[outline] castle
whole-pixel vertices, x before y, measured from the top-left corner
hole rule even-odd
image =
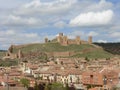
[[[85,44],[92,44],[92,36],[90,36],[88,37],[88,41],[81,40],[80,37],[81,36],[76,36],[76,38],[74,39],[70,39],[62,33],[58,33],[60,34],[56,37],[56,41],[62,45],[65,46],[72,44],[78,44],[76,45]],[[45,43],[47,43],[49,41],[48,38],[45,38]]]
[[[81,40],[80,37],[81,36],[76,36],[76,38],[74,39],[70,39],[62,33],[59,33],[59,34],[56,38],[52,40],[53,42],[57,42],[64,46],[70,45],[73,44],[79,45],[82,44],[92,44],[92,36],[90,36],[88,37],[88,41]],[[4,59],[14,59],[18,58],[19,59],[23,57],[24,56],[22,52],[19,48],[20,48],[31,45],[33,44],[28,44],[24,45],[16,45],[18,46],[14,45],[11,45],[9,49],[8,48],[8,53],[7,51],[5,57],[2,58]],[[74,55],[74,52],[51,52],[49,53],[45,53],[49,56],[70,56]],[[18,52],[13,52],[13,48],[18,48],[19,49]],[[45,43],[47,43],[51,41],[49,40],[47,39],[49,38],[45,38]]]

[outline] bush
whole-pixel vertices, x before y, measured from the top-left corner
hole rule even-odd
[[[23,78],[19,81],[25,86],[23,87],[27,87],[28,89],[30,82],[28,79]]]

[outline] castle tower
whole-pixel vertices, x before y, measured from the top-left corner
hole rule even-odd
[[[92,44],[92,36],[89,36],[88,39],[88,43],[91,44]]]
[[[68,41],[67,36],[64,36],[63,38],[66,43],[67,39]]]
[[[61,36],[57,36],[57,42],[62,43],[62,37]]]
[[[62,45],[63,45],[67,46],[68,44],[68,40],[67,36],[63,36],[63,40]]]
[[[63,42],[63,33],[59,33],[59,36],[57,36],[57,43],[58,41],[61,45]]]
[[[59,33],[59,36],[63,36],[63,33]]]
[[[18,57],[19,59],[22,58],[22,53],[20,49],[18,52]]]
[[[45,38],[45,43],[49,42],[48,41],[48,38]]]
[[[76,36],[76,44],[79,44],[77,45],[81,44],[81,41],[80,36]]]

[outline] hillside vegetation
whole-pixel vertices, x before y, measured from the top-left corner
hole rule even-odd
[[[13,52],[16,52],[20,49],[23,53],[36,52],[38,51],[43,52],[65,52],[69,51],[77,53],[76,54],[70,57],[82,57],[97,58],[108,58],[112,56],[113,55],[105,51],[101,48],[95,47],[95,45],[84,44],[80,45],[75,45],[75,44],[73,45],[63,46],[58,43],[45,43],[43,44],[32,44],[19,48],[15,48],[14,47]]]
[[[100,46],[106,51],[115,55],[120,55],[120,43],[94,43],[99,46]]]
[[[91,45],[86,44],[82,45],[73,45],[63,46],[58,43],[47,43],[43,44],[33,44],[20,48],[14,48],[13,52],[19,51],[17,50],[19,49],[23,50],[22,51],[26,53],[32,51],[37,51],[38,50],[42,52],[61,52],[72,51],[76,51],[77,52],[85,49],[89,49],[92,48],[90,49],[94,48],[93,49],[95,48]]]

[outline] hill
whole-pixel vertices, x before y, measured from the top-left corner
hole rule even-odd
[[[52,43],[48,42],[50,43],[38,44],[32,44],[20,46],[14,46],[13,50],[14,54],[16,51],[17,53],[19,49],[20,50],[24,53],[26,54],[32,52],[38,53],[36,52],[40,51],[39,52],[47,53],[56,52],[54,53],[63,52],[73,52],[75,53],[70,56],[65,56],[68,57],[82,57],[86,58],[84,57],[93,58],[108,58],[112,56],[113,55],[105,51],[101,48],[95,45],[91,44],[92,45],[88,44],[83,44],[79,45],[73,44],[65,46],[63,46],[58,43]],[[63,57],[65,57],[64,55]]]
[[[102,47],[104,50],[115,55],[120,55],[120,43],[93,43],[95,44]]]

